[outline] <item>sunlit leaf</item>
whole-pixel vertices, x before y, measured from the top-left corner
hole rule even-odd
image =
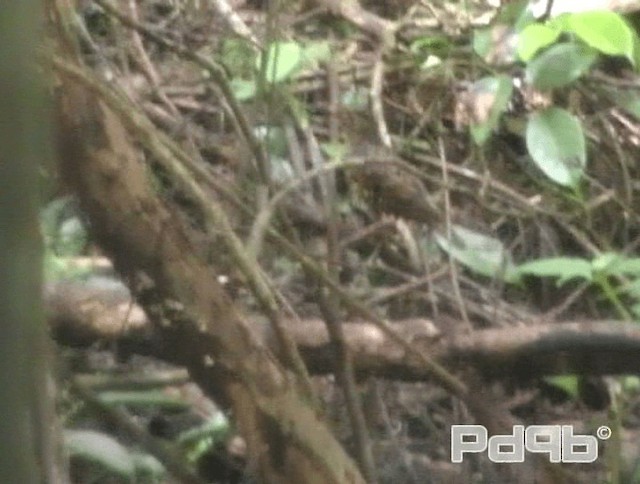
[[[523,29],[518,36],[518,44],[517,51],[519,56],[523,61],[527,62],[531,59],[541,50],[555,42],[558,38],[561,32],[546,25],[537,23],[530,25]]]
[[[568,18],[566,25],[566,29],[574,34],[587,44],[601,52],[610,55],[626,56],[631,62],[634,62],[633,52],[634,46],[634,32],[621,15],[612,11],[604,10],[600,11],[590,11],[571,14]]]
[[[544,380],[546,383],[551,385],[563,391],[570,396],[576,400],[579,396],[579,378],[575,375],[559,375],[557,376],[545,377]]]
[[[271,83],[278,83],[288,79],[300,68],[302,57],[302,50],[300,46],[297,42],[273,42],[267,50],[266,70],[265,75],[266,80]],[[258,59],[258,69],[260,69],[262,59]]]
[[[526,138],[527,146],[529,153],[536,164],[552,181],[564,186],[575,187],[582,176],[586,163],[586,144],[584,134],[580,123],[578,119],[563,109],[552,107],[533,114],[527,123]]]

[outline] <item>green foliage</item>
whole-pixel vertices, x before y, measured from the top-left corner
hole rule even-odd
[[[449,38],[437,35],[435,36],[427,36],[421,37],[411,43],[409,49],[420,66],[423,71],[441,63],[443,59],[447,57],[453,47]]]
[[[533,275],[539,277],[553,277],[557,278],[557,284],[562,285],[571,280],[576,279],[592,280],[592,265],[590,261],[581,258],[571,257],[557,257],[553,258],[541,259],[522,264],[517,267],[517,272],[522,275]]]
[[[90,430],[64,430],[64,444],[70,456],[74,459],[89,463],[96,469],[96,473],[101,475],[108,474],[121,482],[161,482],[165,474],[165,470],[161,463],[150,455],[132,452],[113,438],[105,434]]]
[[[523,3],[509,11],[508,20],[513,31],[518,32],[517,55],[526,63],[525,76],[527,82],[538,90],[547,91],[570,85],[590,70],[600,55],[623,56],[635,66],[640,42],[638,36],[621,15],[608,11],[596,11],[565,14],[542,23],[534,21],[524,8]],[[526,130],[526,145],[533,161],[549,179],[558,184],[576,190],[581,179],[586,165],[586,142],[580,120],[561,108],[553,107],[530,115]],[[475,143],[481,145],[486,142],[499,123],[500,117],[507,107],[512,93],[511,79],[505,76],[492,76],[475,81],[472,90],[482,102],[483,108],[489,103],[488,113],[484,118],[471,124],[470,133]],[[494,47],[493,29],[477,30],[474,35],[473,48],[482,58]],[[636,116],[640,116],[640,97],[632,92],[612,95],[613,101]]]
[[[453,225],[450,239],[441,235],[436,234],[436,240],[441,249],[468,268],[477,273],[491,278],[495,278],[510,282],[517,282],[518,276],[515,272],[514,267],[509,254],[499,240],[470,230],[461,226]]]
[[[638,35],[621,15],[610,11],[589,11],[562,15],[542,23],[528,23],[519,33],[517,52],[521,60],[526,63],[526,81],[539,90],[551,90],[568,86],[590,70],[600,54],[626,57],[633,66],[637,66],[639,40]],[[586,163],[585,139],[580,121],[564,110],[554,107],[532,115],[528,122],[526,138],[528,151],[536,165],[554,182],[567,187],[576,188],[582,176]],[[634,94],[612,95],[615,102],[636,116],[640,115],[640,101]]]
[[[605,10],[593,11],[565,14],[550,20],[543,24],[539,23],[530,24],[521,31],[519,37],[518,50],[521,60],[528,62],[542,49],[551,45],[559,39],[564,34],[605,55],[626,57],[635,66],[636,51],[638,40],[638,35],[620,14]]]
[[[535,113],[530,117],[526,131],[526,141],[528,150],[533,160],[546,176],[558,184],[569,187],[576,188],[583,173],[586,163],[586,143],[581,124],[578,119],[563,109],[554,106],[543,111]]]
[[[591,260],[572,257],[562,257],[536,260],[517,266],[515,271],[519,276],[530,275],[541,277],[555,277],[559,286],[571,280],[579,279],[590,283],[599,288],[604,296],[614,307],[622,319],[629,320],[640,318],[640,258],[628,258],[620,254],[608,252],[599,255]],[[632,278],[630,282],[615,289],[610,281],[614,277]],[[620,298],[619,294],[625,294],[632,300],[628,310]]]
[[[297,42],[275,42],[268,46],[266,56],[265,79],[270,83],[278,83],[289,79],[300,66],[302,58],[302,49]],[[256,60],[256,70],[260,70],[263,60],[261,57]]]
[[[519,57],[526,62],[530,61],[538,52],[554,43],[560,35],[561,31],[544,24],[535,23],[528,26],[520,32],[517,50]]]
[[[544,380],[547,384],[551,385],[561,390],[574,399],[578,399],[580,394],[579,381],[579,377],[575,375],[559,375],[557,376],[549,377],[545,377]]]
[[[261,84],[257,80],[262,79],[266,82],[265,89],[294,79],[301,71],[329,58],[331,54],[330,44],[326,41],[310,42],[304,45],[294,41],[276,41],[269,44],[263,55],[258,55],[244,43],[240,41],[229,41],[222,46],[221,61],[230,72],[232,78],[230,83],[237,100],[246,101],[252,99],[258,94]]]
[[[568,42],[554,45],[531,61],[526,68],[526,81],[538,89],[543,90],[549,90],[562,87],[575,81],[590,69],[597,58],[597,51],[581,44]]]
[[[583,42],[606,55],[626,57],[635,66],[634,48],[637,35],[621,15],[612,11],[601,10],[603,11],[591,11],[568,14],[564,23],[565,31],[574,34]]]
[[[133,407],[144,408],[153,407],[176,411],[185,409],[189,406],[181,399],[167,395],[165,392],[158,390],[139,391],[108,391],[100,392],[99,397],[100,401],[106,405],[113,406],[127,405],[129,407]]]
[[[178,442],[186,452],[187,459],[191,462],[195,462],[199,460],[201,456],[213,448],[217,447],[228,438],[231,432],[231,428],[228,420],[223,413],[219,412],[199,427],[183,432],[178,438]]]

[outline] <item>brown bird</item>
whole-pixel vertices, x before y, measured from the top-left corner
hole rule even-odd
[[[441,212],[431,198],[427,190],[420,180],[410,173],[397,166],[387,163],[367,162],[361,167],[355,168],[351,176],[366,200],[376,212],[389,214],[434,226],[438,224],[442,217]]]

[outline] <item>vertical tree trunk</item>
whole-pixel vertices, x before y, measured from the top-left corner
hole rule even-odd
[[[45,101],[45,87],[35,62],[42,17],[39,2],[23,0],[19,2],[4,2],[0,11],[0,129],[0,256],[0,472],[3,482],[37,483],[44,482],[65,482],[57,473],[52,427],[53,405],[48,390],[51,386],[47,374],[49,352],[47,335],[45,331],[41,300],[42,248],[38,222],[39,166],[46,161],[51,151],[48,134],[48,112]]]
[[[41,74],[35,65],[37,41],[42,19],[38,1],[21,0],[17,2],[4,2],[0,11],[0,177],[0,434],[0,474],[3,482],[21,483],[64,482],[52,474],[56,470],[51,426],[52,406],[47,383],[48,346],[41,305],[42,250],[38,219],[38,166],[49,157],[44,87]]]
[[[109,255],[141,305],[163,334],[163,344],[172,351],[173,360],[187,367],[194,380],[209,395],[230,408],[239,430],[246,440],[250,471],[264,484],[361,484],[365,482],[357,467],[336,438],[297,380],[260,341],[242,311],[217,280],[216,270],[196,248],[189,228],[154,188],[147,166],[140,162],[139,149],[134,142],[136,127],[130,112],[134,107],[121,102],[101,89],[102,84],[83,67],[72,38],[65,30],[69,0],[49,0],[51,32],[58,51],[54,61],[57,77],[57,136],[61,176],[77,197],[90,222],[93,237]]]

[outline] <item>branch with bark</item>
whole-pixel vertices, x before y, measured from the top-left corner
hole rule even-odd
[[[570,321],[512,328],[490,329],[446,333],[439,328],[445,325],[426,319],[415,318],[393,322],[393,329],[414,345],[417,350],[429,354],[446,367],[461,371],[472,368],[487,379],[510,379],[523,380],[565,373],[594,375],[636,374],[640,365],[640,328],[635,324],[627,324],[616,321]],[[160,331],[154,326],[140,306],[134,303],[126,287],[116,282],[108,285],[98,280],[95,284],[80,282],[61,282],[49,285],[45,298],[49,324],[56,339],[62,345],[87,346],[98,341],[117,341],[122,352],[149,355],[170,362],[176,362],[172,347],[166,347]],[[430,380],[430,372],[419,362],[409,356],[399,344],[370,322],[359,320],[343,323],[344,337],[359,377],[371,376],[408,381]],[[311,374],[333,373],[335,355],[325,323],[319,317],[299,320],[285,320],[286,329],[294,340]],[[264,317],[255,314],[246,320],[251,332],[276,355],[282,357],[281,347]]]

